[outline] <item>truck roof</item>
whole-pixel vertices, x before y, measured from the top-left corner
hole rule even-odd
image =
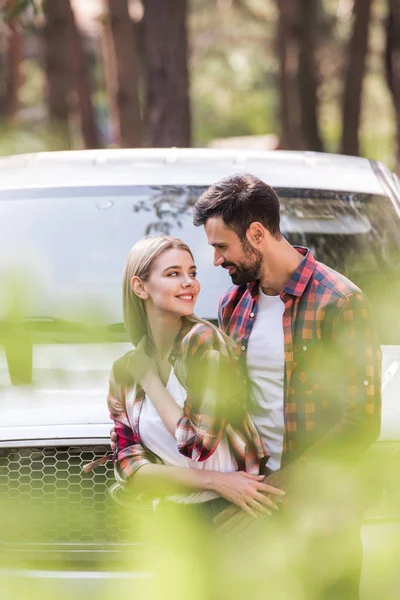
[[[184,185],[207,186],[224,177],[240,172],[247,172],[257,176],[273,187],[318,189],[379,194],[384,193],[380,183],[374,172],[371,161],[362,158],[322,153],[295,151],[261,151],[169,148],[165,149],[128,149],[90,150],[36,153],[0,158],[0,191],[44,188],[143,185]]]

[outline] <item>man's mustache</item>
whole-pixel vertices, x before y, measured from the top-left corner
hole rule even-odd
[[[226,268],[233,267],[237,268],[237,266],[233,263],[227,262],[223,262],[221,265],[221,267]]]

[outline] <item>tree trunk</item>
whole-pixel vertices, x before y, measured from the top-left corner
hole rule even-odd
[[[7,94],[7,74],[5,54],[5,45],[4,34],[0,34],[1,35],[0,42],[0,124],[1,126],[7,117],[7,104],[6,100]]]
[[[187,26],[187,0],[170,0],[163,2],[156,0],[144,0],[144,14],[143,27],[144,31],[146,98],[146,145],[157,147],[168,147],[173,146],[182,147],[191,146],[191,124],[189,94],[188,55]]]
[[[323,146],[318,123],[318,87],[316,57],[318,24],[318,8],[319,0],[303,0],[298,3],[299,15],[299,70],[298,75],[303,134],[309,150],[319,151],[323,152]]]
[[[70,55],[71,69],[73,84],[77,94],[83,140],[86,149],[99,148],[101,144],[95,118],[95,113],[92,101],[92,90],[90,78],[90,74],[84,49],[82,38],[77,25],[70,1],[68,0],[70,15],[70,21],[71,41],[70,45],[71,51]]]
[[[6,99],[7,115],[11,124],[16,124],[18,116],[19,104],[19,92],[22,80],[21,75],[21,67],[23,48],[23,38],[21,29],[17,20],[13,19],[8,24],[9,30],[7,46],[7,90]]]
[[[279,76],[281,123],[281,134],[280,147],[288,149],[323,151],[323,146],[318,123],[318,82],[315,56],[317,47],[318,17],[318,0],[277,0],[279,16],[277,47],[279,59]]]
[[[281,127],[280,136],[280,148],[296,150],[302,149],[306,146],[303,137],[298,80],[298,65],[299,61],[295,17],[294,10],[295,6],[292,0],[278,0],[279,17],[277,43],[277,48],[279,60],[279,84],[280,96],[279,100],[280,110],[280,123]]]
[[[109,62],[115,66],[115,79],[113,83],[109,83],[109,88],[113,95],[112,101],[116,108],[114,110],[118,116],[118,141],[122,147],[142,147],[142,123],[139,96],[140,73],[137,40],[134,35],[135,31],[129,13],[127,0],[107,0],[109,23],[106,27],[111,35],[107,43],[108,51],[112,48],[113,58],[109,57]]]
[[[71,39],[70,32],[70,21],[71,17],[69,0],[47,0],[44,4],[44,11],[46,19],[43,32],[45,67],[47,79],[47,98],[49,114],[52,130],[58,138],[58,145],[65,148],[71,148],[71,136],[69,124],[69,115],[70,97],[72,85],[70,68],[68,57]]]
[[[110,127],[110,131],[108,135],[112,144],[119,144],[119,121],[118,110],[116,104],[117,93],[116,78],[116,68],[111,29],[110,23],[108,18],[104,18],[102,21],[101,35],[100,39],[101,43],[101,50],[104,72],[105,84],[108,100],[108,122]]]
[[[394,107],[396,123],[396,172],[400,176],[400,0],[389,0],[389,13],[386,25],[386,73],[388,85],[391,93]]]
[[[360,151],[359,138],[359,134],[361,115],[362,88],[366,65],[366,61],[368,50],[369,26],[370,21],[372,0],[354,0],[353,17],[353,31],[349,42],[347,54],[347,68],[345,76],[344,92],[343,97],[341,153],[349,155],[359,155]]]

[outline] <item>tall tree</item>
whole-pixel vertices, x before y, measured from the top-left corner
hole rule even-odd
[[[3,4],[0,3],[0,20],[4,20],[1,30],[1,49],[0,70],[1,74],[0,89],[0,114],[1,118],[11,123],[15,123],[18,117],[19,101],[19,93],[22,81],[21,70],[21,66],[23,51],[23,39],[22,28],[19,21],[18,4],[13,0],[3,0]]]
[[[144,34],[146,100],[145,99],[146,145],[160,147],[176,146],[180,147],[191,146],[191,122],[189,92],[187,21],[187,0],[170,0],[163,2],[156,0],[144,0],[144,18],[143,22]]]
[[[0,121],[2,122],[6,119],[7,115],[7,105],[6,101],[7,85],[7,73],[5,55],[5,39],[4,32],[1,32],[0,35]]]
[[[276,0],[279,14],[277,46],[279,59],[279,79],[281,118],[281,146],[285,148],[323,151],[323,145],[318,122],[318,84],[316,55],[317,51],[319,20],[319,0]]]
[[[353,28],[348,47],[347,54],[347,65],[345,75],[342,112],[342,126],[341,153],[349,155],[359,155],[360,151],[359,134],[361,115],[362,91],[363,82],[366,69],[366,61],[368,50],[368,46],[372,0],[354,0],[353,11]]]
[[[280,147],[293,150],[304,149],[306,145],[303,137],[299,90],[298,79],[298,59],[295,3],[283,0],[278,0],[279,16],[277,34],[277,49],[279,61],[279,95],[280,117]]]
[[[318,93],[317,60],[316,61],[319,8],[319,0],[303,0],[298,3],[299,19],[299,69],[298,74],[303,133],[309,150],[323,151],[323,145],[318,122],[318,108],[319,110]]]
[[[23,50],[23,37],[21,27],[17,19],[13,17],[8,24],[9,30],[7,44],[7,90],[6,97],[7,115],[10,122],[15,123],[17,119],[19,107],[19,93],[21,86],[22,79],[21,74],[21,66]]]
[[[394,108],[396,124],[396,142],[397,146],[396,157],[396,171],[400,176],[400,0],[389,0],[389,12],[386,27],[386,73],[388,85],[392,96]]]
[[[112,111],[118,118],[118,143],[123,147],[139,147],[143,145],[142,121],[139,97],[140,75],[138,49],[138,41],[135,35],[136,30],[130,17],[127,0],[107,0],[107,21],[105,25],[105,47],[108,70],[108,88],[111,95]]]
[[[44,4],[45,21],[43,32],[45,67],[47,82],[47,102],[51,126],[57,137],[59,145],[65,148],[71,148],[71,135],[69,122],[70,112],[70,98],[72,86],[72,79],[68,53],[70,46],[70,13],[69,0],[47,0]]]
[[[71,74],[73,86],[77,94],[82,135],[84,142],[85,148],[89,149],[94,148],[99,148],[101,144],[99,133],[96,122],[94,108],[92,100],[92,88],[89,68],[82,37],[78,28],[71,4],[69,0],[67,0],[68,7],[67,8],[70,15],[70,32],[71,42],[70,46],[71,50],[70,55]]]
[[[90,79],[81,37],[74,16],[70,0],[46,0],[44,4],[45,24],[43,30],[45,65],[47,80],[47,95],[50,120],[62,146],[68,148],[72,146],[70,126],[70,116],[73,109],[73,96],[75,91],[77,97],[83,138],[86,148],[99,148],[100,142],[95,120],[94,109],[92,104]]]

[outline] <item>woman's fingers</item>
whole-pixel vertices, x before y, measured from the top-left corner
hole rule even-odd
[[[254,509],[259,512],[270,515],[272,514],[271,510],[270,510],[264,506],[265,505],[260,502],[258,502],[255,498],[251,500],[250,499],[249,503],[253,509]]]
[[[274,510],[279,510],[279,508],[277,504],[267,496],[263,494],[259,493],[258,492],[255,496],[255,497],[258,501],[264,504]]]
[[[249,505],[244,502],[239,504],[240,508],[245,512],[254,518],[257,519],[257,516],[255,512],[251,509]]]
[[[285,492],[284,491],[267,484],[263,483],[259,483],[258,485],[258,489],[264,493],[276,495],[280,496],[284,496]]]

